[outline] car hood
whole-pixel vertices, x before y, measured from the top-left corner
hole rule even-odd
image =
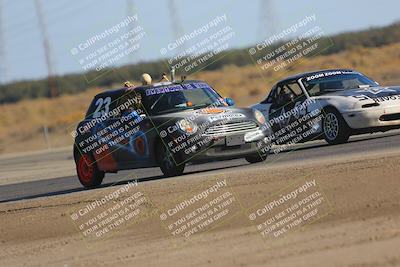
[[[256,121],[253,110],[249,108],[223,107],[218,107],[216,108],[209,108],[193,110],[188,110],[170,113],[154,116],[152,116],[153,119],[165,121],[170,120],[189,119],[197,123],[208,122],[212,123],[217,123],[225,120],[229,120],[230,122],[241,121],[246,121],[251,120]]]
[[[341,91],[337,91],[329,93],[323,96],[336,96],[351,97],[361,99],[365,98],[374,99],[391,96],[398,95],[400,95],[400,87],[372,87],[368,88],[360,88],[352,89]]]

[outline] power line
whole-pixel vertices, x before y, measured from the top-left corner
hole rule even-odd
[[[17,18],[17,20],[11,21],[11,24],[9,19],[8,18],[8,23],[6,23],[4,25],[6,29],[10,29],[14,32],[16,31],[15,30],[20,28],[24,28],[28,25],[32,29],[35,25],[31,22],[36,22],[36,17],[34,13],[30,12],[27,12],[19,10],[19,12],[21,12],[25,14],[29,14],[32,16],[25,16],[27,15],[21,16],[13,16],[10,18]],[[71,5],[69,4],[71,3],[63,3],[65,4],[54,8],[52,8],[49,10],[45,10],[47,14],[51,14],[55,13],[52,11],[61,10],[65,11],[64,7],[67,4]],[[30,7],[25,8],[29,10]],[[20,6],[17,7],[20,9]],[[30,2],[26,2],[24,3],[28,3]],[[10,9],[12,10],[11,6]]]
[[[48,23],[47,29],[52,28],[56,25],[61,22],[65,22],[65,20],[60,19],[67,15],[72,14],[76,14],[83,11],[86,6],[92,5],[97,0],[91,0],[93,1],[86,2],[82,5],[75,5],[71,8],[65,8],[65,6],[71,7],[71,3],[66,3],[58,7],[54,7],[49,10],[46,10],[46,14],[51,14],[46,16]],[[25,37],[25,33],[31,32],[35,30],[35,23],[33,23],[36,18],[32,16],[32,18],[20,21],[16,23],[7,24],[5,30],[9,30],[15,33],[11,39],[14,40],[18,40]],[[42,9],[42,13],[44,12]]]

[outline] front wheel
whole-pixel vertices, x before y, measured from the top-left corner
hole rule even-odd
[[[163,144],[159,144],[157,153],[159,166],[164,175],[164,176],[169,177],[177,176],[182,174],[184,170],[185,166],[185,163],[180,163],[175,161],[173,157],[173,156]]]
[[[245,158],[247,162],[251,163],[251,164],[263,162],[267,159],[267,155],[255,155],[253,156],[249,156]]]
[[[324,135],[325,140],[330,144],[334,145],[337,144],[342,144],[348,142],[349,138],[351,134],[351,130],[340,113],[334,109],[327,109],[324,113],[324,117],[322,123]]]
[[[89,188],[87,189],[98,187],[102,183],[105,173],[99,170],[96,163],[93,159],[93,157],[87,154],[79,156],[79,157],[76,163],[77,172],[80,183],[86,188]]]

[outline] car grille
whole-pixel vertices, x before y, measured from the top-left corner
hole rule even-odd
[[[259,128],[257,124],[255,122],[251,121],[246,121],[244,122],[238,122],[230,123],[219,125],[212,126],[206,130],[203,134],[205,136],[214,136],[231,135],[236,134],[245,133],[256,130]]]

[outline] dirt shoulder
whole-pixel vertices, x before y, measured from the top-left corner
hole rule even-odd
[[[0,261],[3,266],[40,265],[65,266],[102,265],[165,266],[201,266],[205,265],[228,266],[400,266],[398,250],[400,243],[400,202],[398,170],[400,154],[388,157],[382,156],[378,158],[328,162],[319,165],[290,168],[281,165],[271,168],[267,166],[223,175],[189,175],[174,179],[167,179],[82,192],[61,196],[4,204],[0,205],[1,228],[0,247]],[[248,214],[260,207],[312,181],[318,185],[318,190],[324,198],[324,203],[318,208],[321,213],[317,220],[304,223],[287,231],[284,235],[263,237],[257,227],[249,218]],[[168,227],[173,220],[161,220],[162,215],[174,209],[194,216],[195,204],[178,205],[207,190],[219,185],[221,192],[235,200],[229,214],[216,223],[207,226],[187,238],[180,236],[174,237]],[[71,216],[110,195],[115,194],[116,190],[121,194],[108,202],[117,204],[133,195],[138,197],[129,204],[139,202],[142,196],[147,200],[140,205],[140,214],[113,228],[110,232],[99,237],[91,235],[84,236],[79,228],[82,221],[74,221]],[[133,186],[126,193],[119,189]],[[98,207],[98,212],[106,210],[106,206]]]

